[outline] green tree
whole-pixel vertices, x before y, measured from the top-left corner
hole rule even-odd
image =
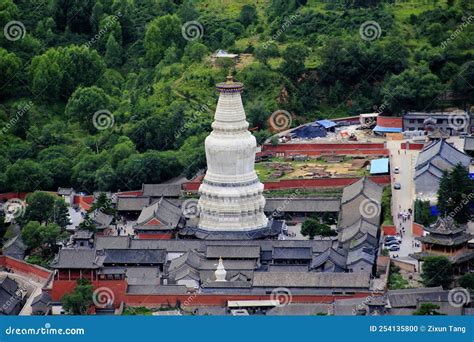
[[[73,292],[64,295],[61,299],[62,306],[69,314],[76,315],[86,315],[89,309],[93,303],[93,286],[88,279],[78,279],[75,287]]]
[[[438,209],[442,216],[445,216],[454,219],[455,222],[462,224],[469,222],[470,218],[470,206],[473,200],[472,195],[474,191],[474,181],[469,178],[469,171],[462,165],[458,163],[450,172],[445,171],[440,181],[440,185],[438,191]]]
[[[23,241],[28,247],[33,249],[38,247],[41,246],[42,241],[41,232],[41,226],[40,222],[36,221],[30,221],[27,225],[22,228],[21,232],[21,236]]]
[[[144,45],[148,61],[153,65],[158,64],[161,59],[164,55],[166,49],[174,43],[178,47],[182,47],[186,41],[181,34],[181,24],[179,18],[175,15],[166,15],[152,20],[147,27],[144,40]]]
[[[472,61],[465,63],[461,68],[460,74],[456,73],[456,76],[452,83],[452,90],[459,96],[463,98],[467,101],[470,99],[474,98],[474,63]]]
[[[443,87],[438,77],[432,73],[426,65],[422,65],[411,69],[407,69],[400,74],[389,77],[382,89],[384,102],[388,103],[389,107],[392,112],[398,113],[403,110],[424,109],[429,108],[435,105],[437,97],[442,91]]]
[[[418,199],[416,199],[414,205],[414,221],[424,226],[427,226],[431,224],[435,221],[436,217],[432,215],[431,214],[431,208],[430,203],[429,201],[425,201]]]
[[[78,86],[88,87],[94,84],[104,72],[106,67],[105,63],[96,50],[83,46],[78,46],[72,45],[67,47],[53,48],[49,49],[41,55],[33,57],[30,68],[29,67],[33,93],[38,97],[48,101],[54,101],[59,98],[67,99]]]
[[[194,41],[193,42],[189,42],[186,46],[184,50],[184,53],[183,60],[189,62],[201,62],[202,59],[208,54],[208,50],[206,46],[204,44]]]
[[[89,213],[86,213],[86,214],[83,221],[78,225],[78,229],[87,231],[96,232],[97,228],[92,218]]]
[[[459,285],[464,288],[472,290],[474,290],[474,273],[467,273],[465,274],[459,278]]]
[[[102,89],[95,86],[90,87],[79,88],[73,93],[68,102],[65,111],[66,115],[73,120],[81,123],[81,125],[92,133],[98,131],[95,125],[94,118],[94,114],[99,111],[108,110],[110,104],[108,96]]]
[[[257,60],[264,64],[267,64],[268,60],[268,59],[276,57],[280,56],[279,55],[279,51],[277,45],[274,43],[269,43],[268,45],[261,47],[256,47],[253,54]]]
[[[309,52],[307,47],[299,43],[295,43],[288,46],[284,51],[282,55],[284,61],[281,68],[281,72],[291,80],[295,82],[300,78],[305,70],[305,60],[308,56]]]
[[[14,94],[17,89],[18,83],[17,84],[18,79],[14,76],[20,71],[21,65],[21,60],[13,52],[9,52],[3,48],[0,48],[0,77],[3,81],[8,83],[8,86],[2,86],[0,89],[0,96],[4,96]]]
[[[52,224],[43,225],[37,221],[30,221],[23,227],[21,231],[21,235],[22,239],[27,246],[31,249],[40,249],[44,258],[49,258],[54,255],[57,250],[57,243],[65,239],[68,234],[62,232],[60,227],[54,223]]]
[[[413,315],[445,315],[437,310],[441,309],[439,308],[441,307],[437,305],[432,303],[422,303],[419,308],[413,312]]]
[[[452,265],[448,258],[441,256],[429,256],[424,259],[422,267],[422,272],[421,274],[422,280],[425,286],[430,287],[443,286],[443,288],[447,288],[451,284],[452,280]]]
[[[67,206],[63,199],[49,193],[40,191],[35,191],[27,196],[26,201],[27,204],[25,214],[25,221],[37,221],[44,224],[55,223],[64,229],[70,222]]]
[[[96,210],[100,211],[105,214],[115,216],[116,214],[116,210],[112,204],[112,202],[110,198],[108,198],[107,194],[103,192],[101,192],[89,210],[89,212],[92,212]]]
[[[105,60],[108,66],[111,67],[116,67],[121,65],[122,63],[122,51],[121,47],[117,42],[114,36],[110,35],[107,41],[106,46]]]
[[[49,189],[52,184],[52,180],[47,170],[38,163],[29,159],[20,159],[7,168],[6,175],[7,181],[12,190],[19,192],[29,192],[39,188],[44,189]]]
[[[313,240],[316,235],[327,236],[332,236],[336,234],[328,225],[321,223],[317,220],[315,219],[309,218],[302,224],[301,233],[304,236],[308,236],[310,240]]]
[[[250,25],[258,22],[258,14],[255,5],[251,4],[247,4],[243,6],[239,15],[239,20],[246,28]]]

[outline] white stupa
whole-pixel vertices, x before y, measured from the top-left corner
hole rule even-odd
[[[259,180],[254,169],[256,146],[256,139],[248,130],[249,125],[247,121],[241,98],[243,83],[235,82],[230,75],[226,82],[217,84],[217,89],[220,93],[211,133],[205,140],[205,145],[207,164],[207,172],[199,190],[201,196],[198,205],[200,212],[198,229],[211,233],[222,232],[240,232],[249,233],[259,230],[268,226],[268,220],[263,211],[265,204],[265,200],[263,196],[263,185]]]
[[[222,282],[226,281],[226,275],[227,273],[224,267],[222,258],[219,258],[219,262],[217,266],[217,268],[215,272],[216,281],[218,282]]]

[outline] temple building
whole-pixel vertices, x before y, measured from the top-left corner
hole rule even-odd
[[[453,264],[458,272],[465,270],[467,271],[473,267],[474,255],[474,250],[468,247],[468,243],[474,236],[467,232],[467,224],[458,224],[450,218],[439,218],[434,224],[424,227],[425,235],[417,238],[422,244],[422,252],[413,254],[412,257],[420,261],[429,256],[447,256]]]
[[[470,157],[457,149],[443,139],[433,141],[433,142],[425,146],[418,156],[415,168],[414,183],[415,181],[416,192],[419,197],[428,196],[428,197],[436,195],[439,187],[439,183],[443,174],[443,171],[449,171],[452,169],[459,163],[465,167],[469,167],[470,161]]]
[[[243,83],[234,82],[232,76],[228,76],[227,81],[217,85],[217,89],[220,94],[212,126],[213,130],[205,141],[205,146],[207,165],[207,171],[199,190],[200,198],[198,203],[199,215],[199,221],[197,226],[190,229],[196,237],[210,239],[249,239],[278,234],[277,230],[271,228],[281,228],[281,224],[274,225],[272,220],[268,220],[264,213],[265,201],[263,194],[263,185],[259,180],[254,168],[256,148],[256,139],[248,130],[249,125],[247,121],[241,98]]]

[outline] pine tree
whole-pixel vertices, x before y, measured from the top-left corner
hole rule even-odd
[[[470,219],[470,205],[473,199],[474,183],[469,177],[469,173],[467,169],[459,163],[449,172],[445,171],[440,181],[440,184],[438,192],[438,207],[439,211],[442,215],[451,217],[458,223],[467,223]]]

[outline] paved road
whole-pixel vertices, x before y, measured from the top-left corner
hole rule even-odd
[[[401,141],[387,141],[387,146],[390,152],[390,158],[392,185],[392,214],[394,223],[397,228],[397,232],[401,233],[401,227],[405,227],[405,233],[403,233],[402,243],[400,245],[400,251],[394,252],[390,252],[391,256],[396,255],[401,259],[415,263],[416,261],[407,255],[421,250],[421,248],[413,248],[414,237],[411,230],[412,220],[408,220],[405,222],[397,217],[400,211],[407,211],[411,208],[413,210],[413,204],[415,197],[415,187],[413,179],[414,169],[419,151],[411,150],[400,150]],[[395,190],[393,187],[394,182],[398,182],[401,186],[401,190]],[[392,172],[397,166],[400,170],[397,175]]]

